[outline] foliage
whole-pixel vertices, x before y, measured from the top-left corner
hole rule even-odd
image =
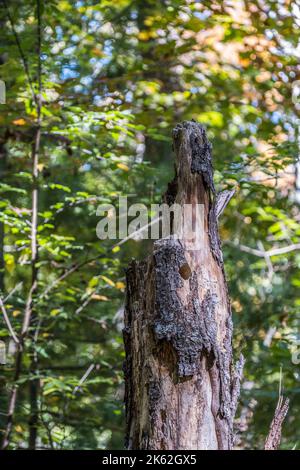
[[[30,383],[38,381],[38,448],[123,448],[122,310],[124,293],[124,268],[131,257],[143,258],[148,243],[130,241],[117,248],[112,241],[100,241],[96,236],[96,208],[101,202],[114,203],[120,195],[131,195],[132,200],[150,203],[158,201],[172,175],[171,131],[178,120],[194,119],[206,125],[214,148],[215,177],[218,189],[235,187],[236,194],[220,223],[235,324],[234,347],[246,356],[245,380],[239,412],[247,417],[239,446],[261,449],[276,405],[281,367],[284,390],[291,399],[289,416],[284,429],[283,448],[299,447],[299,369],[290,356],[299,332],[299,251],[292,248],[300,243],[299,190],[295,184],[298,153],[299,106],[292,101],[293,84],[299,77],[299,8],[291,1],[202,1],[157,0],[81,1],[59,0],[1,2],[2,45],[0,49],[0,77],[6,83],[7,103],[1,106],[0,161],[0,235],[1,255],[0,260],[2,297],[14,331],[20,333],[32,280],[32,185],[37,183],[39,196],[38,219],[38,285],[34,297],[34,317],[25,341],[10,448],[27,448],[32,407],[29,397]],[[8,347],[7,365],[1,367],[1,430],[6,428],[5,415],[15,367],[15,346],[2,320],[0,334]],[[31,154],[39,115],[34,97],[39,93],[39,57],[41,61],[41,139],[37,181],[33,177]],[[42,28],[41,56],[37,52],[37,5],[41,6]],[[82,385],[79,380],[93,363],[94,367]],[[273,255],[272,249],[290,247],[290,251]]]

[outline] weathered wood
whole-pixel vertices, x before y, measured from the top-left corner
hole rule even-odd
[[[202,126],[192,121],[177,125],[173,132],[173,144],[176,155],[175,178],[169,185],[165,200],[168,204],[204,204],[204,232],[198,247],[191,250],[188,241],[171,237],[155,241],[152,255],[142,262],[133,261],[127,271],[127,287],[124,336],[126,359],[124,367],[126,391],[125,395],[127,430],[126,446],[131,449],[231,449],[233,444],[233,420],[238,400],[242,358],[234,369],[232,357],[232,325],[230,305],[224,271],[222,254],[217,224],[218,217],[231,197],[233,192],[225,192],[217,195],[214,187],[211,154],[211,145]]]
[[[288,412],[289,406],[289,399],[284,397],[280,394],[278,401],[273,419],[270,428],[269,433],[265,442],[264,450],[277,450],[279,447],[281,439],[282,426]]]

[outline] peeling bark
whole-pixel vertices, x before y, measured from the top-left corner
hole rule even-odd
[[[127,271],[127,287],[124,336],[126,355],[124,367],[126,392],[125,396],[127,429],[126,446],[130,449],[231,449],[233,445],[233,421],[238,399],[243,359],[234,368],[232,357],[232,320],[217,222],[219,216],[234,193],[229,191],[217,195],[214,185],[211,152],[211,145],[202,126],[192,121],[177,125],[173,132],[173,145],[176,155],[175,178],[169,185],[164,199],[169,204],[202,204],[204,209],[204,231],[202,242],[192,251],[186,239],[179,240],[172,236],[155,242],[152,254],[144,261],[131,263]]]

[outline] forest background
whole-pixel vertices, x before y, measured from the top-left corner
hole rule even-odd
[[[124,442],[123,368],[124,352],[122,337],[125,279],[124,269],[132,257],[141,259],[149,252],[150,241],[130,240],[118,247],[115,240],[99,240],[96,235],[97,205],[105,203],[117,204],[119,196],[129,196],[129,202],[158,203],[173,175],[172,130],[178,121],[194,119],[205,125],[212,144],[217,190],[234,188],[236,192],[221,221],[220,230],[234,318],[234,346],[237,358],[241,351],[247,360],[237,421],[237,448],[262,448],[276,405],[280,387],[290,399],[290,410],[284,426],[281,448],[292,449],[300,446],[299,321],[300,297],[300,167],[299,163],[300,57],[299,35],[300,13],[299,2],[286,0],[271,1],[109,0],[94,1],[46,0],[1,0],[0,78],[6,87],[6,102],[0,105],[0,269],[1,313],[0,324],[1,348],[6,350],[6,364],[0,365],[0,427],[8,448],[103,449],[122,449]]]

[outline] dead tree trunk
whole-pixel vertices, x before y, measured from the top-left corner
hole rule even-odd
[[[231,449],[233,444],[233,421],[237,404],[242,364],[242,357],[234,369],[232,358],[232,321],[217,223],[218,217],[233,194],[228,190],[217,195],[214,187],[211,157],[211,147],[204,129],[194,121],[177,125],[173,132],[173,144],[176,155],[175,178],[169,185],[164,201],[170,204],[202,204],[204,211],[204,231],[200,245],[191,250],[188,240],[171,237],[155,241],[152,255],[142,262],[133,261],[127,271],[127,291],[124,336],[126,359],[124,366],[126,393],[127,448],[132,449],[183,449]]]

